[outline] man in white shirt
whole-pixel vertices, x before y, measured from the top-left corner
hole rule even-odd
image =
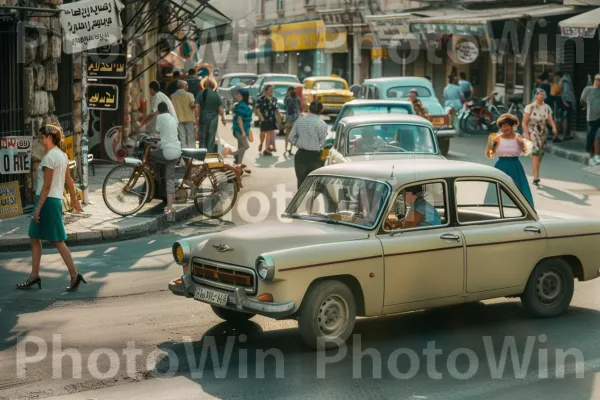
[[[159,113],[158,106],[161,103],[166,103],[167,105],[169,114],[174,118],[177,123],[179,123],[176,112],[175,108],[172,103],[168,96],[160,91],[160,84],[156,81],[152,81],[149,85],[150,92],[152,96],[151,109],[151,113],[146,117],[142,123],[142,127],[148,125],[153,122]],[[156,123],[151,127],[150,132],[156,132]]]
[[[166,214],[171,214],[175,212],[173,206],[176,188],[175,175],[175,166],[182,153],[181,146],[178,135],[177,123],[169,112],[166,102],[161,102],[158,106],[159,114],[157,118],[156,128],[160,135],[160,149],[150,151],[150,158],[157,162],[165,165],[165,175],[167,202]]]

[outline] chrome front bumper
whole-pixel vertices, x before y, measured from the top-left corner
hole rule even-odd
[[[449,129],[444,129],[437,131],[436,136],[439,138],[451,138],[456,136],[456,130],[453,128]]]
[[[227,306],[223,307],[229,309],[237,311],[261,315],[277,319],[286,317],[294,313],[296,307],[294,301],[284,302],[263,302],[252,299],[248,297],[244,288],[236,288],[233,293],[227,292],[208,286],[199,285],[193,281],[190,275],[181,275],[182,283],[179,284],[174,281],[169,282],[168,288],[173,294],[189,298],[194,298],[197,287],[202,287],[217,292],[227,294],[228,297]],[[216,305],[208,302],[202,301],[207,304]]]

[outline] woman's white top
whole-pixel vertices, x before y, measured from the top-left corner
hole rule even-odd
[[[69,161],[67,155],[57,147],[54,147],[44,155],[38,168],[37,173],[38,175],[36,191],[36,196],[40,196],[44,183],[44,167],[47,168],[52,169],[54,172],[48,196],[49,197],[62,199],[64,193],[65,179]]]
[[[181,144],[178,135],[178,122],[168,112],[157,116],[156,130],[160,133],[160,147],[166,160],[175,160],[181,156]]]
[[[495,153],[497,157],[518,157],[521,155],[522,151],[516,138],[512,139],[507,139],[500,136],[500,142],[496,148]]]

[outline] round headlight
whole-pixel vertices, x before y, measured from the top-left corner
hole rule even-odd
[[[271,280],[273,279],[275,272],[275,268],[273,259],[269,256],[260,256],[256,261],[256,270],[259,278],[264,281]]]
[[[261,280],[265,280],[267,278],[268,274],[268,267],[266,261],[262,260],[259,260],[257,264],[257,272]]]
[[[188,243],[184,241],[176,242],[173,244],[172,251],[173,256],[176,263],[182,265],[186,265],[189,261],[191,251]]]

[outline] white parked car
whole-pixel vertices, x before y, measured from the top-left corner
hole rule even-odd
[[[342,119],[337,125],[337,129],[334,135],[335,139],[329,142],[326,148],[331,147],[328,151],[326,165],[341,163],[374,160],[391,160],[412,157],[439,159],[444,159],[440,151],[433,125],[427,120],[416,115],[388,114],[350,117]]]
[[[586,281],[598,278],[600,263],[595,247],[600,239],[600,221],[588,219],[542,219],[528,203],[510,177],[493,167],[456,161],[414,158],[409,160],[371,161],[327,166],[313,172],[302,185],[280,221],[244,225],[214,234],[177,241],[173,246],[174,259],[182,266],[182,277],[168,284],[172,293],[209,304],[218,316],[233,323],[244,321],[257,314],[277,319],[297,319],[302,339],[312,347],[335,347],[351,336],[357,316],[372,317],[503,297],[519,297],[526,310],[535,317],[556,317],[567,310],[573,296],[575,280]]]

